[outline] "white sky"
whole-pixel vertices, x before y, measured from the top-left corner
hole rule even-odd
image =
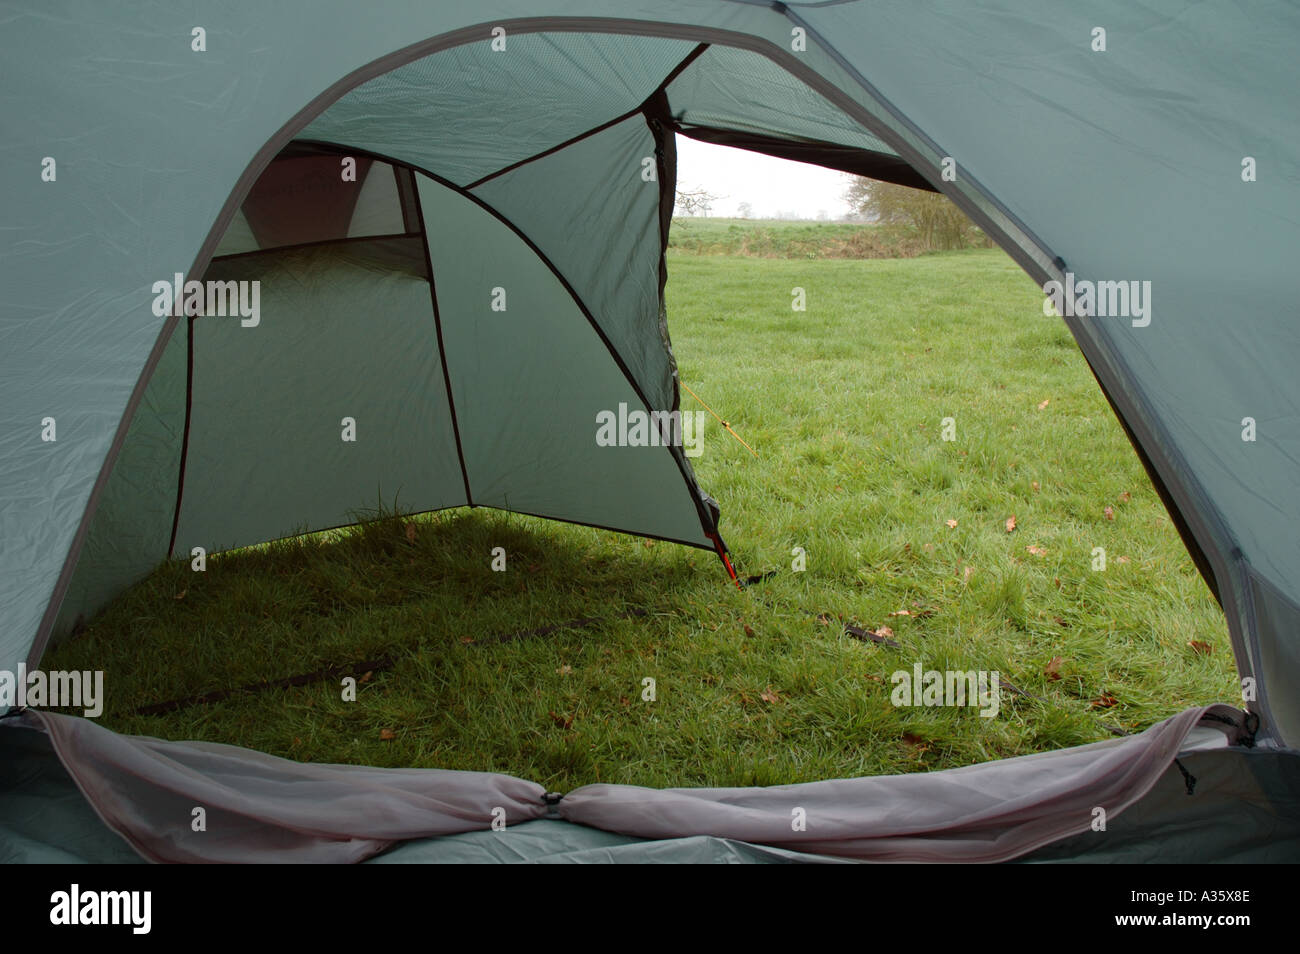
[[[680,135],[676,137],[678,167],[677,186],[682,191],[701,189],[722,197],[713,203],[710,217],[734,217],[741,202],[751,203],[753,218],[777,217],[781,213],[814,220],[822,210],[832,219],[848,214],[849,208],[843,197],[849,178],[845,173],[732,148],[703,143]]]

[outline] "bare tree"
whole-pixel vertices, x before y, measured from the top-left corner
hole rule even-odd
[[[693,216],[701,212],[706,218],[714,202],[723,197],[710,193],[703,189],[678,188],[676,194],[676,207],[682,214]]]

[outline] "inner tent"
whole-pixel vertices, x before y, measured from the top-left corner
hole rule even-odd
[[[719,507],[698,485],[681,441],[678,382],[664,307],[665,249],[675,198],[677,133],[929,189],[930,185],[893,151],[808,85],[757,52],[673,38],[540,32],[511,38],[508,57],[483,42],[452,47],[378,76],[338,99],[267,163],[223,230],[194,301],[180,281],[160,295],[182,318],[149,382],[99,506],[56,628],[66,632],[166,558],[189,557],[352,523],[378,509],[424,512],[464,506],[488,507],[642,535],[717,551],[734,577],[718,527]],[[614,442],[597,431],[611,417],[623,425]]]

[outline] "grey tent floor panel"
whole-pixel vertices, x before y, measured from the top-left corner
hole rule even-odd
[[[1234,748],[1186,754],[1178,760],[1194,781],[1192,795],[1187,792],[1187,779],[1172,765],[1149,794],[1108,823],[1106,833],[1090,832],[1061,840],[1020,859],[1025,862],[1114,863],[1300,863],[1300,752]]]
[[[33,863],[145,863],[127,842],[104,824],[56,756],[47,734],[27,728],[0,724],[0,864]]]
[[[439,838],[419,839],[399,845],[365,863],[660,863],[693,864],[740,863],[772,864],[845,861],[840,859],[815,856],[727,839],[698,836],[668,840],[649,840],[608,832],[560,820],[541,819],[520,824],[499,832],[479,831]]]
[[[1190,797],[1182,774],[1173,766],[1147,796],[1108,823],[1106,832],[1078,835],[1036,851],[1020,861],[1034,863],[1097,863],[1292,862],[1300,860],[1300,753],[1290,751],[1225,749],[1187,754],[1180,761],[1196,782]],[[562,821],[542,819],[513,826],[503,832],[483,831],[400,843],[366,863],[812,863],[842,861],[725,839],[699,836],[667,840],[645,840]],[[63,767],[44,734],[16,726],[0,726],[0,863],[144,863],[126,841],[104,825]]]

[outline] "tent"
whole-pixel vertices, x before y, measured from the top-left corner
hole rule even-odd
[[[120,737],[85,719],[14,707],[0,723],[0,839],[6,859],[160,860],[671,860],[1293,858],[1300,852],[1300,698],[1300,548],[1296,544],[1300,395],[1289,385],[1300,344],[1288,276],[1300,233],[1293,61],[1300,10],[1271,0],[1241,8],[1187,3],[937,1],[578,0],[557,4],[304,0],[265,5],[214,3],[124,10],[71,1],[8,4],[3,40],[5,214],[0,413],[0,673],[38,667],[46,647],[161,561],[341,524],[378,487],[413,511],[479,505],[621,530],[725,553],[717,506],[700,488],[672,428],[679,392],[662,297],[678,134],[945,192],[1054,297],[1226,616],[1244,697],[1179,713],[1136,737],[925,775],[838,780],[779,788],[657,791],[604,784],[556,794],[517,778],[464,772],[305,766],[234,747]],[[646,414],[640,437],[598,448],[592,434],[599,413]],[[208,806],[208,833],[190,831],[192,806]],[[509,823],[510,850],[489,824]]]

